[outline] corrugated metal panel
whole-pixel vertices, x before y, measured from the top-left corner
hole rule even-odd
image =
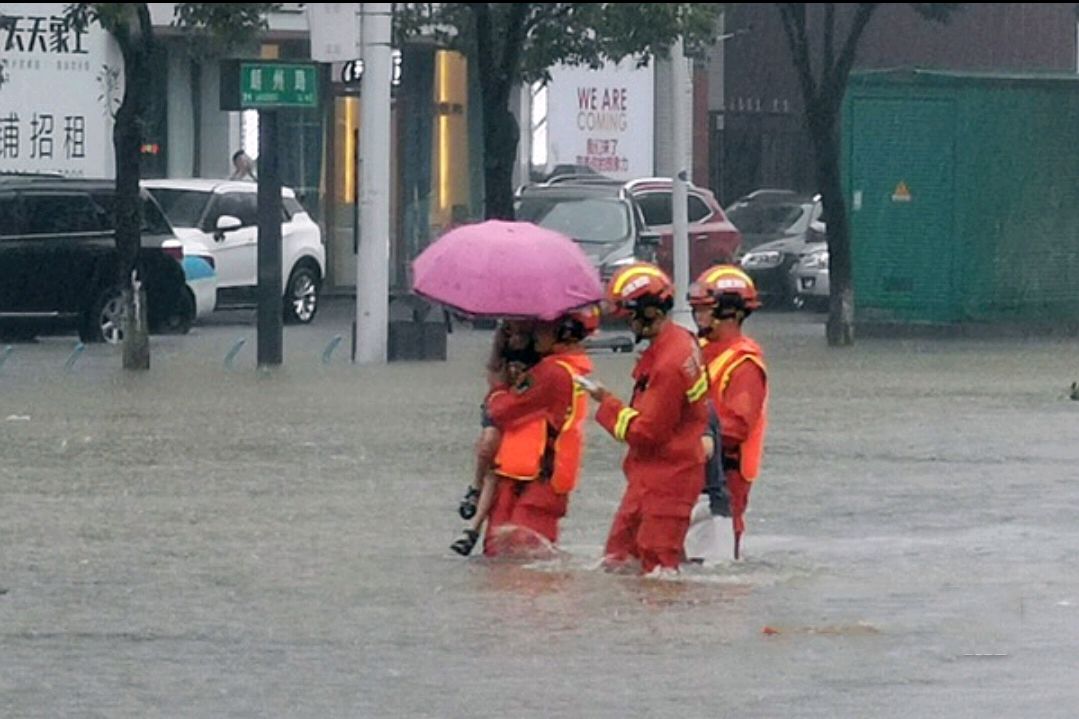
[[[851,185],[856,199],[852,202],[854,237],[854,283],[859,316],[868,319],[898,319],[920,321],[950,321],[953,304],[951,239],[953,226],[953,143],[954,101],[927,97],[855,98],[849,118],[854,139],[851,162]]]
[[[1079,320],[1079,124],[1079,79],[1050,76],[891,72],[861,75],[852,83],[845,108],[846,181],[851,197],[856,305],[859,322],[894,321],[939,323],[997,321],[1049,324]]]

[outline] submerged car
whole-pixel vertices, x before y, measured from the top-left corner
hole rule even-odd
[[[827,242],[809,243],[790,273],[790,277],[794,306],[820,312],[828,310],[830,292],[829,269],[829,254]]]
[[[733,261],[742,243],[742,235],[726,214],[710,190],[688,183],[687,188],[687,210],[689,253],[689,277],[694,278],[713,265]],[[634,180],[626,184],[627,191],[640,206],[649,227],[660,234],[660,243],[657,252],[657,263],[673,277],[673,205],[672,200],[673,184],[671,178],[653,177]]]
[[[604,283],[620,268],[639,261],[654,261],[659,235],[647,227],[641,210],[619,183],[579,183],[562,182],[549,185],[533,185],[522,189],[518,197],[516,215],[518,220],[531,222],[542,227],[559,232],[573,239],[595,265]]]
[[[254,305],[257,287],[257,260],[258,224],[257,186],[253,182],[190,178],[146,180],[142,183],[161,205],[183,243],[185,254],[205,258],[213,267],[217,276],[217,307]],[[300,203],[291,189],[282,187],[282,272],[283,312],[287,322],[310,323],[317,312],[322,283],[325,276],[325,250],[320,229]]]
[[[779,308],[794,307],[796,294],[792,289],[789,275],[799,258],[809,250],[811,245],[823,240],[822,208],[819,196],[807,195],[785,190],[758,190],[740,199],[727,208],[727,215],[742,232],[744,252],[739,260],[742,268],[753,280],[765,306]]]
[[[123,337],[123,307],[117,274],[118,259],[115,236],[115,182],[108,180],[7,176],[0,179],[0,332],[25,339],[41,333],[75,328],[83,342],[120,342]],[[160,333],[187,333],[195,316],[195,302],[185,282],[176,235],[154,200],[145,192],[141,199],[141,243],[135,267],[145,290],[150,331]]]

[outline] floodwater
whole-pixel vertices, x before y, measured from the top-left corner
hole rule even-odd
[[[53,338],[15,347],[0,371],[0,713],[1,717],[680,717],[1074,717],[1079,704],[1079,403],[1067,399],[1069,383],[1079,380],[1079,341],[1073,339],[863,340],[851,349],[828,349],[817,316],[761,313],[748,321],[769,355],[772,385],[770,432],[764,471],[752,495],[745,561],[686,572],[672,582],[608,575],[594,568],[622,488],[619,446],[593,424],[582,480],[563,526],[562,557],[524,565],[460,558],[447,549],[462,525],[455,508],[468,480],[489,333],[462,329],[450,336],[450,361],[357,368],[346,364],[344,347],[324,366],[320,354],[335,334],[346,333],[348,308],[328,309],[310,328],[286,329],[286,366],[268,375],[253,370],[254,328],[247,316],[198,328],[189,336],[154,338],[154,368],[145,376],[125,376],[110,349],[92,346],[65,372],[73,338]],[[597,353],[597,377],[624,395],[633,355]],[[230,369],[222,361],[239,336],[249,339]]]

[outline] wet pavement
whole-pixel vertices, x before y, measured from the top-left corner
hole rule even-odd
[[[763,474],[752,495],[745,562],[689,571],[673,582],[611,576],[593,569],[622,488],[619,446],[592,425],[582,480],[563,526],[564,557],[525,565],[461,559],[447,549],[462,525],[454,510],[469,476],[489,333],[460,326],[449,338],[449,360],[357,368],[347,363],[350,303],[335,302],[310,327],[286,328],[285,366],[268,374],[254,370],[254,313],[229,312],[181,337],[154,337],[151,372],[124,374],[114,349],[94,345],[72,358],[73,336],[15,345],[0,370],[0,717],[916,717],[1073,717],[1079,702],[1079,481],[1079,404],[1066,396],[1079,375],[1079,341],[1072,339],[865,340],[846,350],[825,347],[820,315],[759,313],[747,324],[769,354],[772,387],[770,432]],[[624,395],[633,355],[596,353],[597,376]],[[344,338],[325,364],[322,355],[338,335]],[[224,358],[244,338],[230,367]]]

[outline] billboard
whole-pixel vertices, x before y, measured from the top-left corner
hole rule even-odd
[[[64,22],[64,3],[0,3],[0,172],[45,172],[77,177],[114,177],[114,158],[112,136],[112,115],[123,96],[122,59],[114,41],[96,24],[79,33]]]
[[[609,63],[599,70],[561,65],[551,70],[552,79],[548,86],[547,103],[547,118],[548,168],[561,164],[588,166],[598,172],[621,180],[653,175],[654,119],[654,84],[652,67],[637,68],[632,60],[616,64]]]

